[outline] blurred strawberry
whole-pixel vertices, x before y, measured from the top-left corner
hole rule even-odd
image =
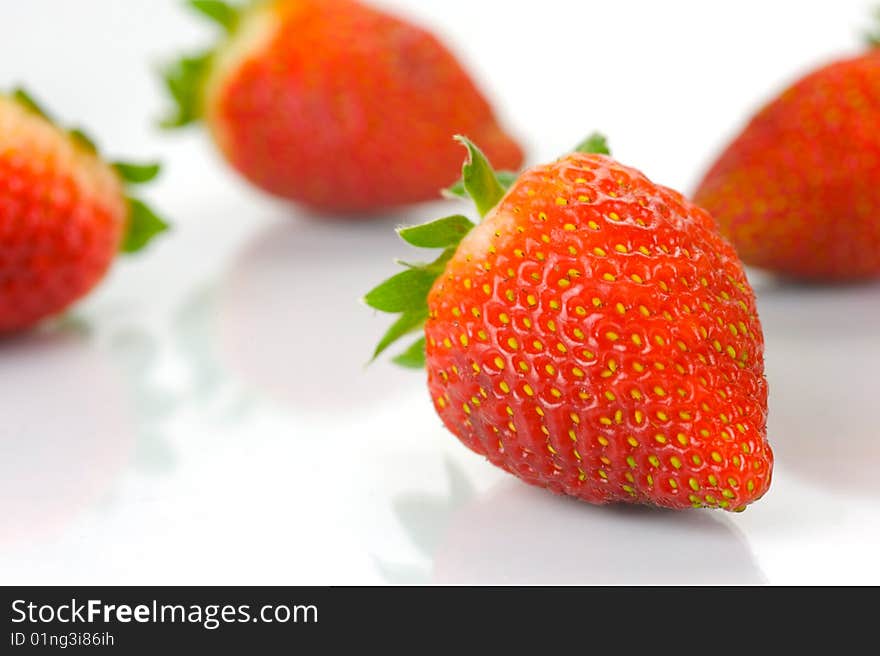
[[[695,202],[710,211],[737,249],[744,262],[792,277],[828,280],[846,280],[880,276],[880,132],[875,128],[880,122],[880,38],[874,38],[872,50],[853,58],[836,61],[807,74],[764,107],[714,163],[694,194]]]
[[[127,195],[126,184],[140,184],[152,180],[159,172],[159,165],[109,164],[103,160],[92,142],[79,130],[67,130],[57,126],[24,91],[0,96],[0,333],[25,329],[48,317],[58,314],[86,294],[103,278],[118,252],[135,253],[168,226],[142,202]]]
[[[523,157],[519,146],[499,127],[491,108],[454,56],[431,33],[354,0],[272,0],[236,6],[212,0],[190,0],[189,5],[223,25],[228,35],[214,51],[181,60],[167,70],[166,84],[178,108],[164,124],[173,128],[204,119],[222,152],[239,172],[264,191],[325,211],[344,213],[368,212],[435,198],[439,189],[451,183],[458,174],[459,157],[449,137],[459,131],[480,140],[496,167],[519,168]]]

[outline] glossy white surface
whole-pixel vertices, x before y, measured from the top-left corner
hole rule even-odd
[[[164,105],[154,73],[157,63],[183,48],[203,45],[211,33],[171,0],[34,0],[18,3],[0,2],[0,85],[22,80],[59,115],[85,125],[110,154],[163,158],[166,175],[146,195],[176,223],[175,231],[139,259],[119,263],[101,289],[60,323],[0,345],[0,583],[291,584],[414,582],[633,583],[880,583],[880,432],[878,428],[880,284],[838,288],[793,287],[754,275],[766,337],[771,399],[770,437],[778,455],[775,482],[767,497],[741,515],[590,507],[526,487],[467,452],[441,426],[427,399],[422,376],[379,364],[367,370],[362,365],[386,322],[355,302],[370,285],[394,269],[391,258],[405,253],[391,229],[396,223],[424,220],[452,208],[440,202],[367,224],[327,222],[263,197],[234,178],[199,131],[166,135],[151,128]],[[666,184],[688,190],[717,149],[770,90],[832,54],[854,52],[872,2],[587,2],[547,0],[539,4],[390,0],[383,3],[437,27],[472,64],[517,132],[531,144],[531,162],[551,158],[596,127],[608,132],[617,156]]]

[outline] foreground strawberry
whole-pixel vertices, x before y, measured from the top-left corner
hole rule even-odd
[[[718,235],[711,216],[679,195],[605,155],[582,151],[524,172],[506,192],[480,151],[466,140],[471,159],[464,167],[463,187],[486,219],[475,228],[465,216],[454,216],[423,226],[401,229],[400,236],[412,245],[445,249],[431,265],[412,265],[365,296],[368,306],[401,316],[377,347],[376,356],[397,339],[424,326],[425,337],[396,359],[402,365],[427,366],[429,391],[443,423],[468,447],[529,483],[594,503],[631,502],[678,508],[707,506],[739,511],[762,496],[770,486],[773,456],[766,439],[767,389],[763,371],[763,338],[752,291],[733,248]],[[604,150],[602,141],[593,139],[579,151]]]
[[[830,63],[799,80],[761,110],[708,171],[693,198],[713,214],[746,263],[794,277],[829,280],[861,279],[880,275],[880,133],[876,130],[880,117],[880,41],[875,41],[874,48],[862,55]]]
[[[142,202],[127,195],[126,184],[146,183],[159,173],[158,165],[109,164],[103,161],[92,143],[80,130],[69,131],[56,126],[26,93],[18,91],[0,97],[0,333],[25,329],[46,318],[61,312],[92,289],[103,277],[119,251],[134,252],[144,247],[152,237],[168,227]]]
[[[460,157],[448,137],[462,131],[479,138],[498,167],[517,169],[523,160],[519,146],[500,128],[488,103],[450,52],[430,33],[353,0],[270,0],[237,7],[211,0],[191,0],[189,4],[224,25],[229,35],[215,51],[182,60],[168,70],[166,83],[177,104],[177,112],[165,124],[179,127],[203,118],[223,153],[238,171],[264,191],[329,212],[367,212],[435,198],[439,190],[457,177]]]

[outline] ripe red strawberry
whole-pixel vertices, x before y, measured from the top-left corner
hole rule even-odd
[[[68,131],[55,125],[26,93],[17,91],[9,95],[0,95],[0,333],[22,330],[61,312],[90,291],[103,277],[119,251],[132,252],[139,250],[167,226],[142,202],[126,195],[126,184],[146,183],[159,173],[159,165],[108,164],[100,156],[92,142],[79,130]]]
[[[239,172],[264,191],[328,212],[368,212],[435,198],[438,191],[456,178],[460,162],[449,136],[464,131],[483,142],[491,159],[498,167],[517,169],[523,160],[520,148],[500,127],[488,103],[452,54],[431,33],[354,0],[272,0],[235,7],[212,0],[191,0],[189,4],[221,23],[229,34],[214,52],[181,60],[167,72],[166,83],[179,108],[166,125],[181,126],[203,118],[224,155]]]
[[[402,315],[379,345],[377,355],[393,340],[424,325],[425,336],[397,361],[416,366],[426,361],[430,393],[443,423],[468,447],[527,482],[594,503],[631,502],[678,508],[709,506],[738,511],[764,494],[770,485],[773,456],[766,439],[767,388],[763,372],[763,337],[752,291],[733,248],[717,233],[712,216],[678,194],[604,155],[579,152],[524,172],[505,193],[482,154],[466,140],[472,157],[464,170],[464,187],[486,219],[475,228],[461,215],[400,232],[413,245],[446,249],[432,265],[412,266],[370,292],[364,300],[373,308]]]
[[[805,76],[764,107],[711,167],[694,196],[696,202],[713,214],[746,263],[794,277],[831,280],[859,279],[880,275],[880,133],[875,129],[880,121],[880,50],[874,49],[860,56],[831,63]]]

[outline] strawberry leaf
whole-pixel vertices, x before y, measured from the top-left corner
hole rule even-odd
[[[404,352],[393,358],[393,362],[398,365],[406,368],[417,369],[423,369],[426,363],[425,346],[425,338],[423,337],[414,343]]]
[[[445,248],[456,246],[461,240],[475,225],[463,215],[454,215],[421,225],[402,227],[397,230],[399,236],[405,241],[413,246],[425,248]]]
[[[869,31],[865,31],[863,35],[866,43],[868,47],[875,48],[880,47],[880,7],[876,7],[872,12],[873,16],[874,24],[873,28]]]
[[[142,184],[150,182],[156,178],[162,169],[159,163],[140,164],[121,162],[114,162],[113,166],[122,179],[127,183],[132,184]]]
[[[469,200],[469,197],[464,187],[464,183],[462,179],[460,179],[449,187],[442,190],[441,192],[444,197],[454,199],[460,199]]]
[[[406,270],[390,278],[369,292],[363,299],[367,305],[382,312],[395,313],[419,310],[425,307],[428,293],[433,285],[436,275],[428,270],[420,268]]]
[[[431,271],[435,277],[442,273],[446,263],[453,256],[456,249],[454,246],[448,248],[434,261],[430,263],[411,263],[397,258],[394,262],[408,269],[417,269]]]
[[[463,167],[462,176],[464,188],[468,195],[474,202],[481,217],[485,217],[498,203],[507,191],[500,183],[494,170],[480,149],[464,136],[457,135],[454,139],[467,148],[469,156]]]
[[[122,252],[129,254],[140,251],[157,235],[169,229],[169,225],[144,203],[137,199],[129,198],[129,204],[130,210],[128,228],[121,247]]]
[[[449,198],[471,199],[464,187],[464,183],[463,179],[459,179],[455,184],[442,191],[443,195]],[[497,171],[496,174],[498,181],[505,190],[508,190],[519,177],[519,173],[511,171]]]
[[[371,363],[392,344],[404,336],[421,328],[424,324],[428,316],[427,297],[437,277],[444,271],[446,264],[455,252],[455,246],[447,248],[436,260],[428,264],[417,264],[399,263],[409,268],[382,283],[366,295],[363,300],[370,307],[385,312],[402,314],[381,339],[372,357]],[[414,363],[403,366],[415,367]],[[408,362],[413,362],[411,357]]]
[[[197,122],[201,115],[201,97],[204,81],[209,71],[213,57],[212,51],[194,56],[184,57],[166,67],[162,74],[166,88],[175,103],[174,112],[160,122],[160,127],[167,129],[179,128]]]
[[[49,114],[43,109],[41,105],[37,103],[31,94],[21,87],[13,89],[12,95],[12,99],[29,111],[43,118],[48,121],[53,122],[53,120]]]
[[[239,9],[219,0],[189,0],[188,4],[193,9],[207,17],[218,24],[228,32],[232,32],[235,28],[239,19]]]
[[[575,152],[578,152],[588,154],[599,154],[610,155],[611,153],[605,136],[597,132],[595,132],[588,137],[575,148]]]
[[[372,362],[390,346],[403,337],[421,328],[428,316],[427,308],[403,313],[398,319],[389,329],[382,338],[376,348],[371,361]]]
[[[183,57],[165,67],[162,73],[164,84],[174,103],[174,108],[160,123],[160,128],[171,129],[186,126],[196,122],[201,118],[202,109],[202,95],[204,83],[210,71],[214,55],[213,49],[199,54]],[[233,4],[219,0],[188,0],[189,7],[221,26],[228,33],[232,33],[239,24],[242,8]]]
[[[437,278],[442,275],[448,262],[454,255],[461,241],[474,227],[473,222],[463,215],[453,215],[419,226],[406,226],[398,229],[399,236],[411,245],[424,248],[444,248],[439,257],[429,264],[415,264],[397,260],[405,269],[374,288],[362,299],[365,304],[380,311],[400,315],[381,339],[374,352],[372,361],[403,336],[421,328],[428,319],[428,296]],[[464,136],[455,138],[468,149],[468,157],[464,164],[462,181],[448,190],[447,194],[472,198],[482,217],[495,207],[518,176],[514,173],[496,174],[482,152]],[[411,368],[422,368],[425,363],[425,341],[422,337],[406,351],[392,359],[396,364]]]
[[[415,263],[409,262],[397,258],[393,261],[397,264],[405,268],[410,269],[424,269],[428,267],[430,263],[420,262]]]
[[[68,133],[73,140],[83,148],[92,153],[98,155],[98,149],[93,140],[80,128],[68,129]]]

